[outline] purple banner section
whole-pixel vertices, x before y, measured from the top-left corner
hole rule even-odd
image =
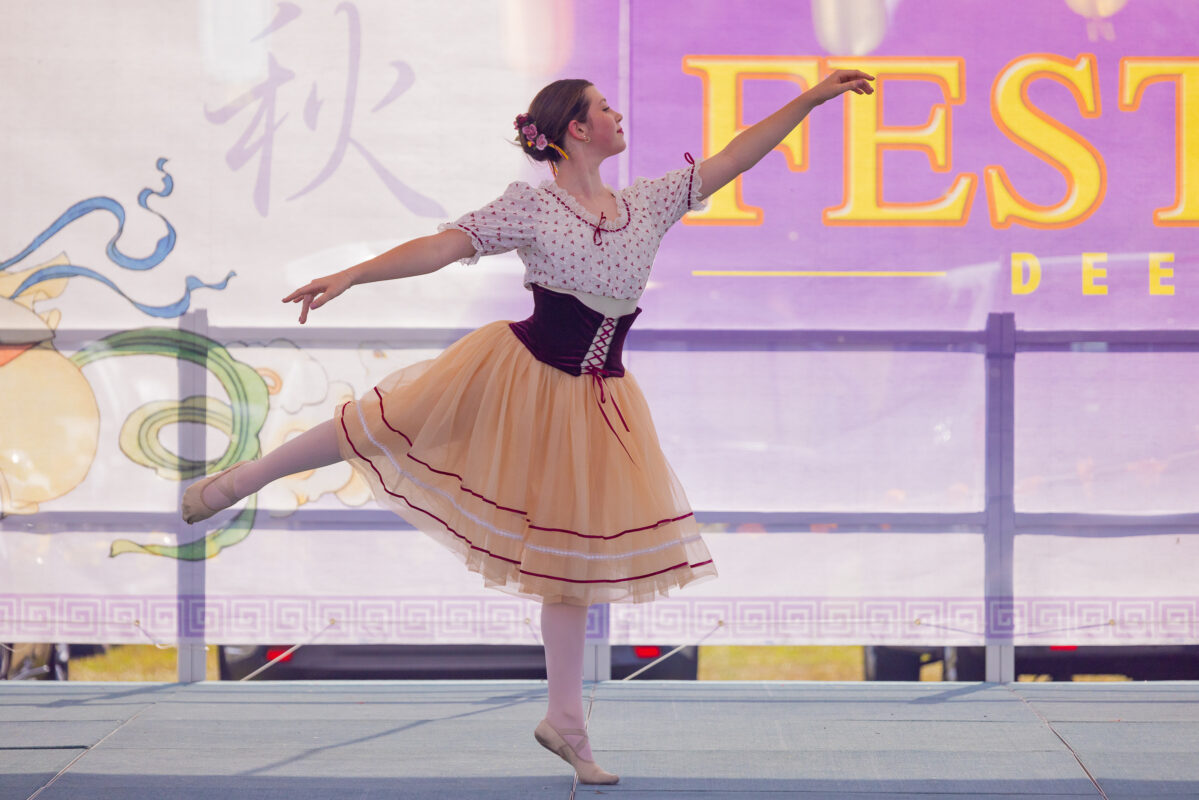
[[[760,597],[673,599],[640,606],[612,605],[606,619],[601,606],[590,609],[587,637],[594,640],[607,636],[612,644],[877,644],[976,645],[1011,642],[1018,645],[1199,643],[1199,597],[1027,597],[1008,599],[913,597]],[[482,643],[540,644],[540,605],[520,600],[425,596],[303,597],[213,596],[204,598],[164,596],[0,595],[0,641],[51,641],[174,644],[180,610],[186,615],[185,635],[202,636],[210,643],[377,643],[414,644]]]
[[[658,257],[642,324],[659,327],[978,328],[991,311],[1013,311],[1021,328],[1199,328],[1199,251],[1194,230],[1199,224],[1199,60],[1194,53],[1193,32],[1199,29],[1199,4],[1141,0],[1111,12],[1076,13],[1068,3],[1016,0],[1002,5],[936,0],[837,3],[760,0],[747,15],[745,3],[628,2],[626,120],[631,176],[655,176],[684,165],[684,153],[712,156],[741,129],[762,119],[835,68],[858,66],[878,76],[874,96],[847,95],[816,109],[782,147],[714,196],[709,210],[692,214],[667,238]],[[601,92],[613,102],[620,91],[595,54],[616,60],[612,4],[581,4],[574,59],[564,72],[593,71]]]

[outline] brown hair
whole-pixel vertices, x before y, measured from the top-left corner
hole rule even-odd
[[[539,135],[545,135],[547,143],[555,144],[565,150],[565,140],[569,125],[572,120],[584,122],[587,116],[588,104],[585,94],[586,89],[593,85],[590,81],[579,79],[564,79],[553,82],[541,89],[530,104],[528,112],[529,122],[536,126]],[[557,163],[563,159],[558,150],[548,146],[543,151],[526,145],[526,138],[518,129],[515,141],[533,161]]]

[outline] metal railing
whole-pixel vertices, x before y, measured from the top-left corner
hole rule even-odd
[[[984,535],[984,591],[986,614],[986,681],[1015,681],[1013,629],[998,610],[1011,603],[1014,592],[1013,540],[1018,531],[1060,535],[1093,535],[1097,531],[1123,532],[1152,530],[1199,531],[1199,514],[1145,515],[1016,513],[1014,502],[1015,408],[1015,360],[1021,352],[1199,352],[1199,330],[1091,331],[1018,331],[1012,313],[993,313],[982,331],[720,330],[633,330],[624,347],[631,351],[870,351],[975,353],[985,358],[985,500],[983,510],[963,513],[875,513],[823,511],[757,512],[746,510],[696,509],[699,522],[758,523],[768,530],[804,530],[815,524],[847,531],[886,525],[889,530],[930,532],[976,530]],[[445,347],[469,331],[463,328],[429,328],[380,331],[377,327],[293,328],[209,327],[206,311],[198,310],[180,317],[179,328],[220,342],[258,340],[282,336],[298,346],[346,347],[383,339],[399,347]],[[174,530],[181,544],[196,534],[175,515],[152,512],[95,512],[45,511],[33,517],[0,518],[0,529],[46,532],[76,530]],[[188,624],[192,604],[204,600],[206,561],[177,560],[177,590],[179,598],[178,681],[204,680],[205,666],[203,625]],[[376,509],[319,510],[302,508],[284,519],[261,516],[255,527],[313,529],[335,525],[349,529],[382,529],[395,527],[393,514]],[[204,395],[206,377],[200,367],[179,359],[178,390],[180,398]],[[205,433],[201,425],[178,425],[179,452],[204,460]],[[610,660],[606,638],[589,642],[589,679],[607,679]],[[56,332],[56,344],[62,349],[80,346],[112,331],[74,329]]]

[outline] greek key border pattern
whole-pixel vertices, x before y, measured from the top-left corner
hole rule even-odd
[[[958,598],[829,597],[665,599],[649,604],[593,606],[588,621],[588,638],[619,644],[655,643],[756,644],[869,644],[978,645],[988,643],[1039,644],[1122,644],[1199,643],[1199,596],[1150,598],[1050,597],[1004,599]],[[377,643],[436,644],[482,642],[536,644],[540,642],[540,604],[515,598],[371,596],[367,597],[0,595],[0,641],[48,641],[173,644],[180,638],[202,638],[212,643]]]

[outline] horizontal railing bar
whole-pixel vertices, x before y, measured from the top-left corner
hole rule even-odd
[[[694,512],[697,522],[706,525],[757,525],[766,532],[807,531],[813,529],[830,532],[917,532],[928,533],[981,531],[985,524],[985,513],[787,512],[754,512],[730,510],[702,510]],[[10,515],[0,519],[0,530],[45,533],[76,531],[172,532],[178,518],[175,511],[123,511],[53,510],[31,515]],[[1032,529],[1051,535],[1069,535],[1078,528],[1081,536],[1092,535],[1084,529],[1199,532],[1199,514],[1145,515],[1049,514],[1016,514],[1017,528],[1027,531]],[[297,530],[412,530],[390,511],[379,509],[302,509],[285,516],[273,517],[268,510],[259,510],[254,523],[254,529]],[[206,522],[194,528],[196,538],[217,526]]]
[[[640,327],[629,332],[625,348],[631,350],[905,350],[982,351],[986,346],[985,331],[895,331],[724,329],[656,329]],[[283,327],[209,326],[209,336],[220,342],[268,342],[284,339],[290,343],[312,347],[356,347],[364,342],[377,342],[411,348],[443,348],[476,329],[469,327],[316,327]],[[1199,351],[1199,330],[1148,330],[1140,331],[1016,331],[1016,350],[1032,353],[1039,351],[1114,351],[1127,354],[1136,351]],[[53,337],[60,348],[77,348],[119,331],[110,329],[80,329],[56,329]],[[33,341],[46,335],[46,330],[6,330],[6,337],[18,342],[23,335]]]
[[[1018,532],[1029,532],[1029,528],[1048,533],[1064,532],[1068,535],[1070,530],[1078,528],[1094,528],[1103,529],[1104,533],[1097,535],[1109,535],[1105,531],[1117,529],[1134,531],[1151,528],[1160,532],[1172,531],[1185,532],[1190,531],[1199,532],[1199,513],[1160,514],[1146,515],[1123,514],[1063,513],[1019,513],[1015,514],[1015,524]]]
[[[922,533],[981,532],[985,524],[985,513],[786,512],[695,511],[696,522],[706,525],[757,525],[765,532],[806,532],[814,528],[827,532],[918,532]],[[1145,533],[1199,533],[1199,513],[1140,515],[1115,514],[1017,513],[1015,517],[1016,532],[1086,537]],[[78,531],[172,532],[178,516],[172,511],[73,511],[44,511],[34,515],[10,515],[0,519],[0,531],[20,531],[42,533]],[[300,509],[284,517],[272,517],[266,509],[259,512],[254,523],[254,529],[297,530],[413,530],[390,511],[379,509]],[[215,526],[202,525],[195,528],[197,538]]]
[[[629,350],[766,351],[791,350],[859,350],[984,352],[986,344],[984,331],[848,331],[826,330],[748,330],[708,329],[669,330],[661,329],[632,329],[624,346]]]
[[[661,329],[641,327],[630,331],[625,347],[630,350],[732,351],[753,350],[924,350],[981,352],[986,344],[984,331],[745,329]],[[208,335],[221,342],[267,342],[281,339],[300,346],[346,347],[372,342],[405,347],[443,348],[476,328],[409,327],[405,328],[355,327],[285,327],[209,326]],[[1171,351],[1176,352],[1199,351],[1199,330],[1089,331],[1016,331],[1016,350],[1028,352],[1048,351],[1107,352]],[[73,349],[124,329],[60,328],[53,333],[59,348]],[[44,339],[46,330],[4,329],[10,341]]]
[[[982,531],[986,520],[984,512],[940,513],[833,512],[793,511],[781,512],[695,511],[696,522],[707,525],[717,524],[760,525],[769,532],[783,532],[790,528],[810,529],[814,526],[827,527],[830,532],[860,532],[864,528],[881,530],[888,529],[898,532],[961,532],[967,529]]]
[[[774,526],[792,524],[815,525],[834,524],[849,525],[981,525],[987,520],[983,512],[941,513],[916,513],[801,511],[747,511],[717,510],[694,512],[695,520],[701,524],[726,523],[755,523]],[[49,524],[67,523],[76,524],[90,523],[108,528],[118,525],[154,525],[173,524],[180,518],[176,511],[44,511],[28,516],[13,515],[0,519],[0,525],[8,530],[20,530],[38,522]],[[299,509],[284,517],[271,517],[269,509],[259,509],[253,527],[287,528],[289,519],[299,519],[305,525],[339,524],[354,521],[358,524],[398,523],[399,519],[394,513],[380,509]],[[206,521],[194,529],[201,530],[212,525]]]
[[[1199,330],[1178,330],[1083,331],[1079,330],[1047,331],[1016,330],[1016,350],[1033,351],[1047,351],[1069,350],[1077,352],[1193,351],[1199,350]]]
[[[983,331],[848,331],[826,330],[665,329],[639,328],[630,331],[624,346],[626,350],[713,351],[852,350],[950,351],[981,352],[986,348]],[[286,341],[300,347],[359,347],[365,342],[397,347],[444,348],[471,332],[474,328],[423,328],[329,327],[261,328],[208,326],[207,336],[222,343]],[[57,329],[54,337],[57,348],[67,350],[77,349],[119,331],[113,329]],[[37,331],[6,331],[6,338],[16,342],[22,336],[33,336]]]

